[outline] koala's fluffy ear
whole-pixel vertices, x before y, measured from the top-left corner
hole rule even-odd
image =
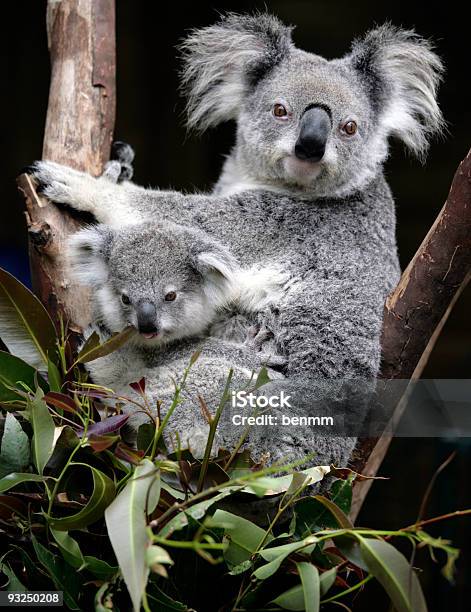
[[[188,97],[187,109],[188,117],[187,123],[189,128],[196,128],[203,131],[209,127],[230,119],[237,119],[240,108],[251,87],[266,73],[278,64],[289,52],[292,46],[291,37],[291,28],[284,25],[275,17],[267,14],[249,15],[238,15],[231,13],[212,26],[193,31],[181,46],[184,64],[182,72],[182,88]]]
[[[354,42],[349,60],[361,75],[368,90],[373,104],[378,113],[381,129],[387,136],[391,134],[401,138],[406,146],[420,158],[426,153],[430,137],[442,131],[444,127],[444,121],[436,99],[437,89],[442,77],[444,69],[440,58],[434,53],[432,44],[411,30],[405,30],[386,24],[369,32],[361,39]]]
[[[68,244],[68,259],[72,274],[77,281],[81,284],[93,287],[97,287],[107,280],[108,274],[107,265],[113,234],[111,229],[103,225],[97,225],[80,231],[70,237]]]
[[[213,280],[232,281],[234,274],[238,268],[238,264],[231,254],[222,248],[212,247],[208,248],[204,248],[195,252],[193,256],[193,264],[195,268],[205,278],[209,278]]]

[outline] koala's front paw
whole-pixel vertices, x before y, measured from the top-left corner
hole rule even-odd
[[[87,199],[86,194],[88,194],[96,181],[93,177],[63,165],[48,161],[36,161],[30,166],[24,169],[37,183],[37,192],[43,194],[53,202],[65,204],[72,206],[80,210],[89,210],[86,206],[81,205],[82,201]]]

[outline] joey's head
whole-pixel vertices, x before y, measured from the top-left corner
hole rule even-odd
[[[354,43],[349,53],[340,59],[328,60],[320,56],[297,49],[291,40],[291,29],[271,15],[242,16],[230,14],[213,26],[194,31],[182,45],[184,61],[183,86],[188,98],[188,126],[202,130],[226,120],[237,121],[237,143],[225,167],[229,182],[270,186],[318,196],[344,196],[362,187],[377,174],[388,153],[388,138],[395,135],[413,152],[421,158],[425,154],[430,136],[442,130],[443,120],[435,98],[442,71],[442,64],[429,43],[412,31],[402,30],[387,24],[372,30]]]
[[[69,246],[69,257],[74,275],[79,282],[92,288],[95,311],[95,321],[115,333],[130,324],[136,329],[135,341],[146,345],[159,344],[202,333],[214,317],[217,309],[222,306],[229,297],[237,264],[227,249],[200,231],[168,223],[162,224],[147,223],[116,230],[100,225],[82,230],[71,238]]]

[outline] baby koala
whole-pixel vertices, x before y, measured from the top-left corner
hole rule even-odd
[[[118,332],[129,325],[137,329],[131,343],[145,349],[154,348],[180,339],[204,334],[219,310],[231,299],[235,277],[239,268],[237,261],[226,248],[200,230],[188,228],[168,222],[136,224],[116,231],[104,225],[96,225],[80,231],[71,238],[69,244],[69,256],[72,272],[81,284],[92,288],[94,305],[93,321],[103,337]]]

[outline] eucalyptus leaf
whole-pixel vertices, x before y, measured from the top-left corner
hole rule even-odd
[[[32,451],[34,463],[39,473],[42,474],[47,463],[53,452],[55,440],[55,427],[54,422],[47,406],[44,400],[44,394],[41,389],[38,389],[34,399],[28,401],[28,409],[33,430],[32,447]]]
[[[49,387],[47,383],[42,376],[38,373],[36,369],[18,357],[4,351],[0,351],[0,403],[7,405],[10,404],[23,406],[26,399],[15,390],[24,391],[24,386],[33,390],[36,386],[36,382],[46,393]]]
[[[149,571],[146,562],[146,549],[149,544],[145,513],[149,490],[155,480],[155,466],[150,460],[144,459],[136,468],[131,478],[127,481],[126,486],[106,510],[105,518],[110,540],[121,570],[122,575],[130,595],[134,611],[139,612],[141,603],[142,595],[146,587]]]
[[[87,363],[110,354],[124,345],[135,332],[135,328],[129,326],[120,332],[113,335],[106,341],[102,344],[97,345],[93,342],[89,344],[86,343],[77,357],[76,363]]]
[[[283,493],[290,490],[293,491],[293,487],[298,488],[302,478],[305,486],[314,484],[320,481],[330,472],[330,466],[315,466],[308,469],[278,477],[259,477],[245,487],[244,492],[253,493],[259,496],[265,496]]]
[[[112,579],[116,575],[119,570],[119,566],[112,566],[106,562],[93,556],[89,556],[85,555],[84,558],[85,564],[85,569],[93,574],[97,578],[101,580],[105,580]]]
[[[1,442],[0,451],[0,479],[9,473],[20,472],[29,465],[30,457],[30,443],[27,435],[23,430],[19,422],[12,413],[7,412],[5,422],[4,430]]]
[[[81,529],[95,522],[101,518],[105,510],[115,497],[115,485],[113,481],[101,471],[90,465],[82,463],[77,463],[71,462],[70,467],[72,468],[79,465],[87,468],[91,470],[93,481],[93,491],[86,505],[78,512],[69,516],[59,518],[51,517],[48,518],[49,525],[52,530],[65,531],[76,529]]]
[[[60,392],[62,387],[62,378],[59,369],[54,361],[48,356],[48,379],[50,390],[54,392]]]
[[[304,593],[302,585],[296,585],[283,593],[270,602],[279,606],[283,609],[292,611],[297,612],[304,612],[305,608],[304,599]]]
[[[158,536],[168,538],[173,533],[184,528],[188,525],[188,519],[200,520],[213,505],[234,492],[234,490],[240,490],[241,487],[228,487],[217,495],[204,501],[198,503],[191,506],[183,512],[179,513],[173,518],[159,531]],[[166,490],[166,487],[162,487]]]
[[[304,540],[283,545],[280,546],[267,548],[260,551],[260,556],[270,562],[258,568],[253,574],[254,577],[260,580],[264,580],[273,575],[280,567],[283,561],[291,554],[298,551],[304,552],[306,554],[310,554],[318,540],[315,536],[310,536]]]
[[[50,576],[57,590],[63,591],[64,602],[67,607],[72,610],[80,610],[81,608],[77,602],[80,586],[78,576],[73,568],[66,564],[65,561],[52,553],[39,542],[33,534],[32,537],[32,542],[38,561],[45,569]]]
[[[22,483],[27,482],[45,482],[47,478],[36,474],[28,473],[12,473],[0,479],[0,493],[7,491],[12,488]]]
[[[318,569],[313,564],[306,562],[300,562],[296,564],[301,580],[304,597],[304,608],[305,612],[319,612],[320,604],[320,585]]]
[[[8,580],[8,584],[2,586],[2,590],[9,592],[15,591],[18,592],[25,592],[26,590],[25,586],[21,582],[8,564],[0,562],[0,571],[7,576]]]
[[[349,478],[345,480],[336,480],[332,485],[329,492],[329,498],[346,516],[350,512],[352,500],[352,480],[355,478]]]
[[[328,592],[335,582],[337,574],[337,567],[334,567],[322,573],[319,578],[320,582],[320,593],[322,597]]]
[[[69,535],[67,531],[62,531],[51,529],[49,529],[60,550],[65,561],[74,568],[79,569],[85,565],[85,561],[77,541]]]
[[[53,323],[47,311],[38,298],[12,275],[0,268],[0,337],[11,353],[19,357],[37,369],[42,368],[47,370],[48,362],[48,356],[54,359],[57,353],[56,346],[56,331]]]
[[[382,540],[364,537],[359,534],[353,533],[359,543],[362,555],[369,572],[380,582],[390,598],[396,612],[427,612],[427,605],[417,575],[404,556],[390,544]]]
[[[224,558],[230,567],[239,565],[245,561],[249,560],[265,539],[266,531],[248,520],[224,510],[218,509],[213,516],[213,522],[226,524],[224,534],[230,543],[224,553]],[[265,541],[267,544],[273,538],[270,534]]]

